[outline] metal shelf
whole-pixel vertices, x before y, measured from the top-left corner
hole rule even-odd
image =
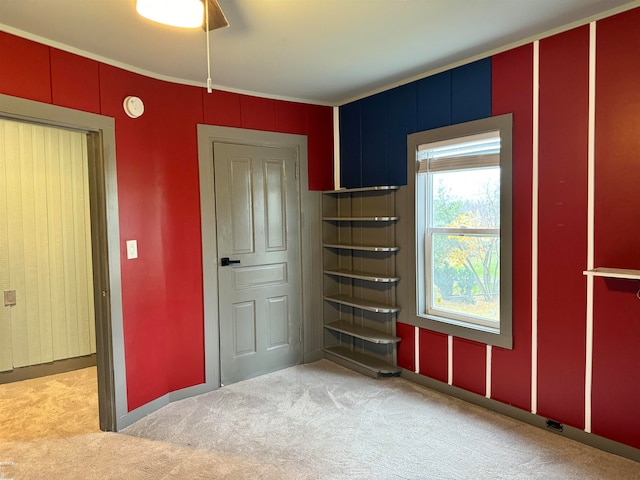
[[[324,300],[338,304],[352,307],[376,313],[395,313],[401,309],[395,306],[374,302],[360,298],[357,298],[346,295],[333,295],[329,296],[324,296]]]
[[[373,187],[350,188],[345,188],[334,190],[325,191],[322,193],[331,194],[348,194],[362,192],[388,191],[393,190],[397,190],[401,187],[397,186],[371,186]]]
[[[384,246],[364,245],[342,244],[323,244],[323,247],[328,248],[332,248],[349,250],[353,250],[375,252],[393,252],[397,251],[401,248],[397,246]]]
[[[325,269],[324,274],[356,279],[374,282],[383,283],[392,283],[397,282],[401,279],[399,277],[382,275],[370,272],[357,271],[346,269]]]
[[[373,329],[354,324],[347,321],[340,320],[325,325],[325,328],[334,331],[352,336],[372,343],[381,344],[391,344],[398,343],[402,338]]]
[[[368,216],[358,217],[336,216],[327,216],[322,218],[323,221],[333,221],[340,222],[338,221],[363,222],[390,222],[399,220],[400,216]]]
[[[388,363],[371,356],[352,350],[346,347],[337,346],[324,349],[327,358],[335,357],[337,359],[346,361],[347,363],[351,363],[363,368],[377,375],[388,376],[397,376],[401,374],[401,369]]]

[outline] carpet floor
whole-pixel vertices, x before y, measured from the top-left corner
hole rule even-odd
[[[0,442],[55,438],[63,438],[84,433],[99,432],[98,397],[96,367],[82,369],[13,383],[0,385]]]
[[[0,462],[14,462],[8,466],[0,466],[0,474],[15,480],[55,478],[76,479],[380,479],[640,479],[640,463],[610,454],[444,395],[400,378],[376,380],[360,375],[323,359],[228,386],[216,391],[173,403],[133,424],[118,434],[91,431],[63,437],[6,441],[0,432]]]

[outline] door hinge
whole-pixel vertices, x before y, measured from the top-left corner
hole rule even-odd
[[[303,328],[302,324],[300,324],[299,329],[299,340],[302,345],[303,342]]]
[[[297,160],[295,163],[295,179],[298,180],[299,178],[299,163]]]

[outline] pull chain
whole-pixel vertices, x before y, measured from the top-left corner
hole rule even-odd
[[[209,30],[209,0],[204,0],[205,6],[205,18],[206,26],[207,60],[207,92],[212,94],[211,66],[210,55],[210,43],[209,38],[210,34]]]

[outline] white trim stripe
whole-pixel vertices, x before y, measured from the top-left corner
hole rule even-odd
[[[447,380],[449,385],[453,385],[453,336],[449,335],[448,338],[448,380]]]
[[[333,117],[334,153],[334,189],[340,189],[340,180],[341,182],[340,173],[340,114],[339,116],[340,111],[339,107],[333,107]]]
[[[595,100],[596,78],[596,23],[592,21],[590,25],[589,54],[589,107],[588,130],[588,179],[587,244],[587,270],[594,269],[594,217],[595,195]],[[585,384],[585,431],[591,434],[592,394],[593,348],[593,301],[594,277],[590,275],[586,278],[587,284],[586,298],[587,302],[586,321],[586,353]]]
[[[537,409],[537,314],[538,278],[538,186],[539,124],[539,41],[535,41],[533,45],[533,123],[532,180],[532,261],[531,265],[532,269],[532,294],[531,298],[532,318],[532,349],[531,351],[532,359],[531,370],[531,412],[536,415]]]
[[[491,398],[491,384],[492,362],[492,345],[486,345],[486,381],[485,394],[486,398]]]
[[[414,327],[414,336],[415,358],[415,365],[414,369],[416,373],[420,374],[420,352],[419,333],[419,329],[418,327]]]

